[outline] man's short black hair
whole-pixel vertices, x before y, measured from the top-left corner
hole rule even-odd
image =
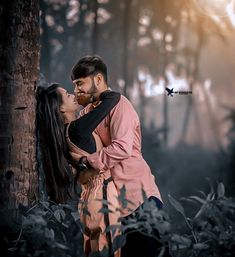
[[[84,78],[92,75],[96,75],[97,73],[101,73],[103,76],[106,83],[107,83],[107,66],[99,56],[95,55],[96,56],[86,56],[82,58],[76,63],[72,69],[71,75],[71,79],[74,80],[81,78]]]

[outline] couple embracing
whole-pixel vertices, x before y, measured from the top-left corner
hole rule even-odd
[[[60,85],[55,83],[47,88],[38,87],[37,96],[37,121],[42,152],[43,166],[45,174],[47,191],[51,199],[57,202],[65,202],[69,195],[69,190],[71,183],[70,175],[71,171],[69,163],[73,166],[72,171],[75,183],[80,183],[82,190],[79,205],[79,210],[81,221],[84,225],[84,251],[86,256],[93,252],[99,252],[106,246],[110,251],[110,256],[135,257],[149,257],[158,256],[162,246],[153,238],[134,230],[127,234],[125,246],[111,253],[113,240],[120,233],[117,229],[114,233],[104,231],[106,227],[126,222],[130,218],[134,216],[136,211],[143,205],[146,200],[154,203],[155,208],[161,209],[163,204],[153,176],[149,167],[143,158],[141,151],[141,137],[140,122],[137,114],[130,102],[122,95],[109,89],[107,77],[107,67],[99,56],[85,56],[76,63],[72,70],[71,77],[74,87],[74,95],[69,93]],[[120,189],[125,185],[127,205],[123,207],[119,201]],[[110,212],[99,212],[105,203]],[[77,118],[76,116],[80,104],[84,107]],[[170,256],[167,247],[164,256]],[[147,197],[143,200],[143,189]],[[90,216],[86,213],[88,209]]]

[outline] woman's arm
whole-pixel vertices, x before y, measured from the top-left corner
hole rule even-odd
[[[95,129],[99,124],[108,114],[113,108],[115,106],[116,106],[120,99],[120,93],[108,90],[102,93],[101,93],[100,97],[101,103],[91,111],[83,116],[72,122],[71,123],[69,127],[69,132],[75,133],[79,136],[82,137],[89,136]]]

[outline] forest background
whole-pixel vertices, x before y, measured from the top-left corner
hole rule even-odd
[[[44,197],[43,186],[37,172],[40,168],[35,131],[35,93],[38,83],[44,84],[54,82],[60,83],[69,91],[73,91],[70,75],[73,64],[84,55],[97,54],[103,58],[108,67],[110,88],[119,91],[131,100],[140,117],[142,126],[143,146],[143,153],[152,170],[162,194],[166,210],[169,214],[174,229],[183,230],[181,218],[169,203],[169,195],[181,200],[189,217],[197,208],[189,203],[190,196],[196,197],[199,191],[210,194],[210,184],[218,189],[216,196],[221,195],[221,188],[225,188],[225,193],[229,198],[235,195],[235,96],[235,4],[233,0],[177,0],[122,0],[118,1],[110,0],[54,0],[22,1],[1,1],[0,10],[0,47],[1,62],[0,109],[1,205],[4,209],[6,224],[11,223],[8,214],[14,210],[17,214],[20,207],[27,207]],[[173,97],[167,95],[166,87],[179,91],[192,91],[192,94],[173,94]]]

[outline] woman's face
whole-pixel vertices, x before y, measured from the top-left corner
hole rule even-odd
[[[79,106],[76,100],[74,95],[73,94],[69,94],[64,88],[60,87],[58,87],[57,90],[58,93],[61,94],[62,98],[62,104],[60,108],[61,108],[61,111],[66,112],[75,112],[77,111]]]

